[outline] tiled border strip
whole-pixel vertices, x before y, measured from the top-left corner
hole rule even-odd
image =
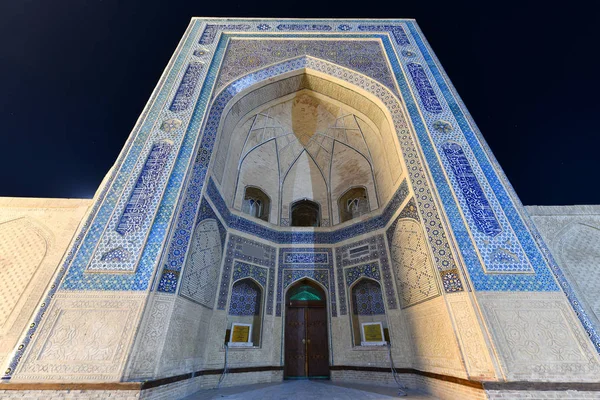
[[[50,282],[54,282],[43,298],[30,326],[25,332],[20,343],[10,361],[7,370],[3,372],[1,380],[9,380],[39,324],[51,300],[58,288],[79,249],[83,239],[89,231],[92,222],[95,218],[123,164],[128,157],[130,151],[136,142],[144,142],[149,132],[142,132],[142,127],[151,109],[151,105],[161,92],[165,89],[164,84],[168,77],[176,75],[177,71],[173,68],[175,64],[183,62],[185,55],[182,49],[191,45],[201,24],[193,21],[188,26],[172,57],[144,110],[127,140],[124,148],[119,155],[110,175],[100,193],[94,201],[94,205],[88,215],[84,224],[78,228],[79,232],[75,238],[68,246],[69,250],[63,260],[60,268]]]
[[[461,130],[470,132],[471,138],[469,144],[473,147],[472,142],[481,147],[477,157],[481,164],[480,157],[487,157],[488,163],[497,170],[497,177],[500,181],[493,181],[501,187],[500,180],[506,190],[506,200],[510,199],[515,206],[513,212],[520,216],[529,231],[556,280],[567,297],[573,309],[599,354],[600,352],[600,336],[581,304],[567,279],[555,260],[536,227],[528,215],[509,181],[469,112],[431,48],[417,24],[413,22],[406,23],[435,77],[436,81],[441,88],[443,84],[446,89],[443,93],[446,99],[450,98],[458,104],[452,109],[455,116],[459,109],[464,114],[461,120]]]

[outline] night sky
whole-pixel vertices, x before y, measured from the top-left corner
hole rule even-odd
[[[528,5],[525,1],[511,3],[482,1],[459,4],[454,1],[393,1],[392,6],[366,1],[370,9],[361,8],[351,2],[302,2],[280,1],[272,4],[257,1],[199,0],[186,2],[166,1],[121,1],[3,0],[0,5],[0,134],[2,138],[0,162],[0,196],[91,198],[102,179],[114,162],[185,30],[192,16],[223,16],[325,18],[415,18],[419,24],[522,201],[526,205],[600,204],[600,152],[600,78],[600,49],[597,17],[600,7],[589,9],[570,0],[555,7],[549,2]]]

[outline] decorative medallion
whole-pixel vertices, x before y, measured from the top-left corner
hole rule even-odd
[[[169,119],[164,121],[163,122],[160,129],[168,133],[170,133],[174,131],[182,125],[182,121],[178,119],[174,118],[173,119]]]
[[[433,123],[433,128],[437,131],[443,133],[450,133],[453,129],[451,123],[443,120],[438,120]]]

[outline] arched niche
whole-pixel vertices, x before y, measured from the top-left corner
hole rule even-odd
[[[23,309],[22,296],[28,296],[28,287],[40,269],[43,269],[44,261],[53,243],[52,233],[41,223],[29,217],[23,217],[0,222],[0,271],[0,340],[14,322],[19,310]]]
[[[332,224],[338,223],[337,200],[339,196],[353,186],[364,186],[368,191],[371,211],[379,208],[390,199],[405,169],[390,115],[379,99],[359,88],[308,68],[258,83],[236,95],[225,108],[219,127],[219,137],[213,163],[212,174],[223,196],[230,207],[240,210],[243,186],[259,184],[273,201],[270,222],[285,225],[289,216],[289,199],[283,199],[284,192],[292,191],[288,176],[297,163],[304,163],[312,171],[307,184],[312,193],[327,193],[327,200],[311,198],[321,204],[324,218]],[[341,153],[339,160],[353,159],[350,163],[336,162],[334,152]],[[303,109],[312,115],[309,119],[297,109]],[[278,208],[280,216],[275,215]]]
[[[264,191],[257,187],[251,186],[247,186],[244,190],[244,195],[242,205],[242,212],[255,218],[257,218],[268,222],[270,209],[271,205],[271,201],[267,194]]]
[[[216,287],[215,283],[218,279],[219,270],[221,265],[222,247],[221,238],[217,221],[214,219],[207,219],[199,222],[194,231],[191,243],[190,250],[183,273],[180,290],[180,294],[201,304],[209,308],[213,308],[216,294]]]
[[[303,278],[291,284],[287,289],[285,294],[284,345],[284,377],[294,379],[316,377],[322,378],[329,376],[329,344],[327,300],[326,291],[320,284],[308,278]]]
[[[262,286],[252,278],[244,278],[234,282],[232,286],[230,297],[228,313],[228,337],[230,334],[233,323],[252,324],[251,341],[255,347],[260,346],[264,299],[264,290]]]
[[[380,283],[372,279],[362,277],[350,287],[351,301],[351,315],[353,335],[353,345],[360,346],[362,341],[361,331],[363,323],[381,323],[384,333],[384,340],[389,342],[388,326],[384,301]]]
[[[369,200],[366,188],[358,186],[360,187],[352,187],[342,194],[337,201],[339,217],[340,222],[344,222],[361,216],[369,212],[370,208],[369,204]]]
[[[395,272],[402,308],[406,308],[439,295],[440,293],[433,264],[429,255],[425,235],[419,222],[408,218],[404,218],[397,221],[390,244],[392,264]]]
[[[319,227],[321,224],[321,213],[319,204],[315,202],[305,199],[293,202],[290,208],[291,221],[290,225],[298,227]]]

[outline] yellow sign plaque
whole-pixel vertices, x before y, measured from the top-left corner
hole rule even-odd
[[[234,324],[232,328],[231,338],[231,342],[248,342],[249,340],[250,330],[250,326],[248,325],[242,325]]]
[[[374,324],[363,324],[364,338],[366,342],[383,342],[382,325],[378,323]]]

